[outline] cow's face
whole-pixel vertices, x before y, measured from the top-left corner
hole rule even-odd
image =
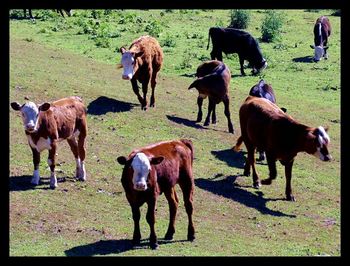
[[[17,111],[20,111],[22,118],[25,131],[32,133],[37,131],[39,114],[39,111],[46,111],[50,108],[50,104],[49,103],[45,103],[41,105],[38,107],[35,103],[31,102],[26,103],[22,105],[21,105],[17,102],[12,102],[11,105],[12,108]]]
[[[255,65],[255,66],[252,71],[254,75],[262,71],[267,67],[267,63],[266,59],[263,58],[262,62],[258,63],[260,64]]]
[[[120,50],[121,54],[122,52],[121,64],[123,68],[123,71],[122,78],[126,80],[131,80],[135,72],[137,71],[138,67],[137,61],[137,57],[141,56],[144,53],[137,53],[129,51],[127,51],[123,46]]]
[[[330,141],[330,139],[326,131],[328,130],[327,128],[325,129],[321,126],[317,128],[314,134],[316,135],[316,151],[313,155],[322,160],[323,161],[328,161],[332,158],[328,151],[328,145]]]
[[[321,60],[321,59],[324,55],[325,51],[324,52],[324,47],[320,46],[314,46],[314,61],[317,62]]]

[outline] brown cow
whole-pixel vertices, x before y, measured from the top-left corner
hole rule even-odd
[[[86,109],[82,101],[79,97],[71,96],[73,97],[64,98],[50,103],[46,102],[38,106],[32,102],[28,102],[22,105],[17,102],[12,102],[11,107],[15,110],[21,112],[24,125],[25,133],[32,151],[33,157],[34,171],[31,183],[35,185],[39,185],[40,177],[39,172],[40,154],[44,149],[49,149],[48,162],[51,171],[50,186],[53,189],[57,187],[57,181],[55,173],[55,161],[57,145],[58,142],[66,139],[70,146],[76,160],[76,178],[83,181],[87,180],[84,161],[85,159],[85,140],[87,133],[87,128]]]
[[[262,180],[261,183],[267,185],[271,184],[273,179],[277,177],[276,164],[277,159],[285,166],[286,186],[285,192],[287,200],[295,201],[292,191],[291,184],[293,162],[298,152],[306,152],[315,156],[323,161],[329,161],[331,157],[327,149],[330,139],[325,129],[321,126],[316,128],[307,126],[300,123],[284,112],[275,104],[266,99],[252,96],[249,96],[242,105],[239,112],[242,137],[236,144],[236,150],[238,150],[243,140],[248,152],[248,156],[244,168],[244,175],[250,176],[250,166],[252,166],[253,172],[253,184],[256,188],[260,187],[260,181],[255,168],[255,161],[254,152],[256,148],[266,151],[266,157],[269,169],[269,178]]]
[[[316,62],[320,61],[323,57],[328,60],[327,48],[328,50],[328,38],[331,34],[331,25],[329,19],[325,16],[321,16],[321,17],[317,19],[315,24],[314,27],[314,45],[310,45],[311,48],[314,49],[314,61]]]
[[[123,67],[123,71],[122,78],[126,80],[130,80],[132,85],[133,90],[141,104],[141,110],[147,110],[147,94],[149,81],[151,84],[152,92],[150,102],[151,107],[155,107],[155,98],[154,93],[157,82],[157,75],[161,68],[163,61],[163,52],[158,42],[155,38],[148,36],[141,36],[141,37],[133,41],[128,50],[123,47],[119,48],[122,55],[121,64],[119,67]],[[143,97],[139,94],[138,80],[142,85]]]
[[[165,240],[171,240],[175,231],[175,221],[178,205],[178,198],[175,189],[175,185],[179,184],[183,194],[184,203],[188,217],[188,230],[187,239],[192,242],[195,238],[195,231],[192,220],[194,183],[192,167],[194,156],[194,150],[192,142],[186,139],[160,142],[141,148],[135,149],[130,153],[128,157],[121,156],[116,159],[124,167],[121,181],[125,191],[127,199],[131,207],[134,223],[134,229],[132,242],[135,246],[140,243],[141,236],[139,224],[140,216],[140,208],[146,201],[148,208],[146,218],[150,228],[150,247],[155,250],[158,246],[157,239],[154,226],[155,222],[155,211],[157,198],[163,191],[169,204],[170,218],[168,229],[165,235]]]
[[[216,105],[222,101],[225,107],[224,112],[228,122],[228,129],[233,135],[234,131],[230,116],[230,110],[229,105],[230,101],[229,96],[229,87],[231,76],[229,68],[223,63],[217,60],[211,60],[203,63],[198,67],[196,73],[197,79],[190,85],[188,89],[195,88],[199,91],[199,95],[197,98],[198,111],[197,118],[197,122],[200,122],[202,119],[202,104],[204,99],[208,96],[209,100],[208,107],[208,111],[204,126],[208,126],[210,122],[210,115],[212,112],[212,123],[215,124],[216,122],[216,114],[215,109]]]

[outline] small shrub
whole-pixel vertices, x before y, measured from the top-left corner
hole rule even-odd
[[[151,36],[155,37],[159,37],[159,35],[162,31],[162,27],[160,23],[156,20],[154,20],[150,22],[145,26],[145,31]]]
[[[250,15],[248,10],[238,9],[231,11],[231,21],[229,26],[230,28],[245,29],[247,28],[250,20]]]
[[[171,36],[172,35],[167,34],[165,38],[161,43],[162,46],[167,47],[175,47],[176,45],[176,41],[175,37]]]
[[[278,12],[271,10],[269,10],[266,14],[261,26],[262,40],[262,41],[267,42],[272,42],[277,40],[280,38],[281,30],[283,23],[283,21],[282,14]]]

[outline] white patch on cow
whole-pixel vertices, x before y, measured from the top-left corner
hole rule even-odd
[[[22,107],[20,111],[21,111],[23,123],[24,125],[24,129],[28,131],[29,132],[33,132],[37,130],[37,129],[39,110],[35,103],[31,102],[28,102]]]
[[[321,46],[315,46],[314,51],[314,60],[316,61],[320,61],[322,57],[324,54],[324,48]]]
[[[133,174],[133,182],[134,188],[135,190],[144,191],[147,189],[147,180],[151,167],[150,162],[148,158],[145,154],[140,152],[135,155],[131,164],[134,173]]]
[[[330,141],[330,137],[329,136],[325,130],[322,126],[319,126],[318,129],[320,132],[321,133],[320,136],[322,136],[322,140],[325,145],[328,145]]]
[[[52,170],[51,172],[50,179],[50,187],[52,188],[56,188],[57,186],[57,179],[55,174]]]
[[[46,139],[42,137],[40,137],[36,145],[36,148],[38,152],[40,152],[46,149],[50,150],[51,148],[51,139],[49,137]]]
[[[322,39],[321,25],[321,23],[317,24],[319,25],[319,35]]]
[[[86,175],[85,164],[82,160],[81,165],[80,171],[80,175],[79,179],[82,181],[86,181]]]
[[[134,66],[135,60],[131,52],[127,51],[122,56],[121,63],[123,67],[123,71],[122,78],[125,79],[129,80],[132,79],[134,72]]]
[[[318,137],[319,147],[318,145],[317,150],[313,155],[323,161],[327,161],[331,159],[332,158],[331,155],[327,154],[325,155],[321,152],[321,148],[322,150],[323,146],[327,146],[330,142],[330,140],[329,136],[325,130],[321,125],[320,127],[318,127],[319,132]]]
[[[32,179],[31,180],[31,184],[36,185],[38,185],[40,180],[39,170],[37,169],[38,170],[34,170]]]

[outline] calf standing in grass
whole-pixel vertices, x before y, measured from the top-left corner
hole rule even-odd
[[[53,189],[57,187],[57,181],[55,173],[55,162],[57,146],[58,142],[66,139],[73,153],[76,160],[76,178],[83,181],[87,180],[84,161],[85,159],[85,141],[87,134],[87,128],[86,109],[80,97],[72,97],[64,98],[50,103],[46,102],[38,106],[32,102],[28,102],[22,105],[17,102],[12,102],[11,106],[15,111],[20,111],[24,125],[25,132],[33,155],[34,173],[31,183],[35,185],[39,185],[40,177],[39,172],[40,154],[44,149],[49,149],[48,162],[51,171],[50,186]]]
[[[124,167],[121,180],[126,194],[127,199],[131,207],[134,223],[133,244],[136,245],[140,243],[141,236],[139,223],[140,217],[140,208],[146,201],[148,208],[146,218],[150,228],[150,248],[155,249],[158,247],[157,238],[154,227],[156,203],[158,196],[163,192],[169,204],[170,218],[168,229],[165,235],[165,240],[171,240],[175,231],[175,221],[178,205],[178,198],[175,189],[175,185],[179,184],[182,190],[183,194],[184,203],[188,217],[188,230],[187,239],[192,242],[195,238],[195,231],[192,220],[193,206],[194,179],[192,169],[194,154],[193,144],[190,140],[180,139],[181,140],[166,141],[157,143],[141,148],[135,149],[130,153],[128,157],[121,156],[116,159]]]
[[[260,187],[260,181],[255,168],[255,161],[254,152],[256,148],[266,151],[266,157],[269,169],[269,178],[262,180],[261,183],[267,185],[271,184],[273,179],[277,177],[276,164],[277,159],[285,166],[286,186],[285,192],[287,200],[291,201],[295,201],[292,191],[291,184],[293,162],[298,152],[306,152],[315,156],[323,161],[329,161],[331,157],[328,151],[328,146],[330,139],[327,133],[327,128],[319,127],[310,127],[302,124],[296,121],[290,116],[284,112],[275,104],[263,98],[249,96],[242,105],[239,112],[242,137],[241,141],[237,143],[235,149],[238,151],[243,140],[248,152],[248,156],[244,168],[244,175],[249,176],[251,166],[253,170],[253,184],[256,188]]]
[[[131,82],[134,93],[136,94],[141,105],[142,110],[147,110],[147,94],[149,81],[151,84],[152,92],[150,100],[150,106],[155,107],[155,98],[154,93],[157,82],[157,75],[161,68],[163,61],[163,52],[158,42],[155,38],[148,36],[143,36],[133,41],[128,50],[123,47],[119,48],[122,55],[121,63],[120,67],[123,67],[123,71],[122,78],[126,80],[130,80]],[[137,82],[138,80],[142,85],[143,98],[140,94]]]
[[[208,107],[208,113],[205,121],[203,126],[208,126],[210,122],[210,115],[212,112],[212,123],[216,125],[216,113],[215,111],[216,105],[222,101],[224,104],[224,112],[228,122],[228,129],[233,135],[234,131],[230,116],[230,110],[229,87],[231,76],[230,70],[224,63],[217,60],[211,60],[203,63],[198,67],[196,73],[197,79],[190,85],[188,89],[195,88],[198,90],[199,94],[197,101],[198,107],[197,122],[200,122],[202,119],[202,108],[203,100],[208,96],[209,100]]]

